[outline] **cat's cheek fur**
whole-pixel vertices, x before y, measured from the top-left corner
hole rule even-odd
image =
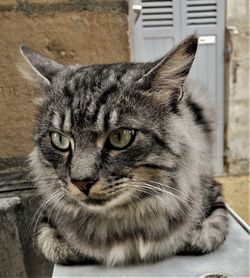
[[[121,244],[123,243],[119,244],[118,244],[111,248],[107,256],[106,262],[107,266],[111,266],[122,265],[125,263],[126,259],[127,248],[126,244]]]

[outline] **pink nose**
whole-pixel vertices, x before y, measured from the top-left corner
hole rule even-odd
[[[84,180],[78,181],[80,180],[71,180],[71,182],[75,185],[81,190],[86,188],[86,182]]]
[[[71,179],[71,182],[81,191],[87,195],[89,194],[90,189],[94,184],[97,180],[98,179],[94,180],[90,179],[86,178],[88,179],[80,180]]]

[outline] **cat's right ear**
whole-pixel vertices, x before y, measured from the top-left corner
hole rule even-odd
[[[35,85],[49,87],[51,86],[52,79],[63,67],[63,65],[59,64],[52,60],[44,56],[28,47],[24,45],[20,45],[20,51],[22,55],[27,63],[20,63],[17,65],[19,70],[24,77],[30,81]]]
[[[194,60],[197,49],[198,43],[198,37],[195,33],[185,39],[178,45],[163,57],[155,62],[151,63],[151,69],[142,76],[143,77],[136,82],[139,86],[141,85],[151,89],[159,99],[160,97],[165,103],[169,102],[171,97],[180,100],[184,94],[182,89],[185,81],[188,75]],[[154,92],[158,92],[157,94]]]

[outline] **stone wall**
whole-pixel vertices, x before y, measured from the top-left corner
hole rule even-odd
[[[227,0],[227,45],[226,66],[225,115],[225,122],[226,126],[225,133],[225,160],[226,172],[231,175],[236,175],[249,173],[249,102],[249,97],[250,87],[249,80],[250,76],[249,67],[250,60],[249,59],[249,28],[250,24],[249,20],[250,0]]]
[[[9,157],[29,154],[33,146],[32,142],[35,113],[35,108],[32,102],[34,93],[27,81],[23,80],[16,68],[16,64],[21,58],[19,52],[19,45],[24,43],[61,63],[83,63],[83,64],[116,62],[129,60],[128,17],[128,6],[126,0],[28,0],[21,1],[17,0],[0,0],[0,105],[0,157]]]

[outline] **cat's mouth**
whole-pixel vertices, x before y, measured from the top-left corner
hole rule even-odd
[[[68,185],[68,189],[72,197],[78,200],[82,201],[87,204],[96,205],[103,205],[113,198],[110,197],[112,196],[109,196],[103,192],[102,186],[100,182],[96,182],[91,188],[88,188],[82,184],[69,182]]]
[[[101,198],[100,196],[96,197],[92,197],[88,196],[84,201],[86,204],[93,205],[103,205],[107,203],[107,202],[111,200],[110,196],[109,198],[107,197],[103,198],[105,197]]]

